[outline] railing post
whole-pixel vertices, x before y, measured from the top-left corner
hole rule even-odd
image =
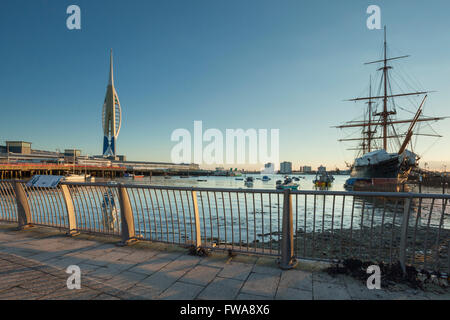
[[[293,222],[292,201],[290,189],[286,189],[284,192],[283,203],[282,231],[281,246],[281,258],[279,261],[279,265],[281,269],[286,270],[294,268],[297,262],[294,256],[293,228]]]
[[[407,198],[405,199],[404,208],[404,212],[401,227],[401,232],[399,259],[400,264],[404,275],[406,275],[406,249],[407,237],[408,225],[412,200],[411,198]]]
[[[129,245],[134,243],[138,241],[135,235],[135,231],[134,224],[133,214],[129,197],[126,187],[119,183],[118,189],[121,217],[121,235],[122,241],[117,245],[124,246]]]
[[[17,207],[18,225],[18,229],[21,230],[28,229],[33,227],[32,223],[32,219],[29,205],[26,193],[24,188],[21,182],[17,181],[14,184],[14,188],[16,199]]]
[[[75,216],[73,201],[67,185],[61,184],[60,186],[64,200],[66,207],[69,226],[69,230],[66,234],[70,236],[75,236],[80,234],[77,229],[77,224]]]
[[[195,246],[198,251],[200,249],[202,244],[201,239],[201,231],[199,214],[197,194],[195,190],[192,190],[191,193],[194,213],[195,225]]]

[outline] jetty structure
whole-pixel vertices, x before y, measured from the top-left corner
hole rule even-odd
[[[121,126],[121,114],[122,112],[120,102],[114,85],[113,66],[113,53],[111,48],[110,53],[110,66],[109,77],[105,99],[103,104],[102,117],[102,123],[104,135],[103,148],[103,156],[106,157],[110,156],[115,158],[116,154],[117,138],[119,134]]]
[[[406,58],[410,55],[389,57],[386,36],[386,27],[384,27],[384,36],[383,55],[382,59],[365,63],[367,65],[380,65],[377,69],[380,74],[377,91],[373,95],[372,88],[372,79],[370,82],[368,96],[354,98],[346,101],[359,102],[366,102],[367,107],[364,113],[364,119],[349,121],[334,128],[345,129],[360,128],[360,136],[342,139],[338,141],[357,141],[358,145],[348,150],[357,150],[357,157],[351,166],[351,174],[352,184],[373,187],[373,189],[386,191],[393,188],[395,189],[406,181],[412,169],[417,167],[421,157],[414,149],[413,136],[442,137],[431,128],[431,133],[421,133],[419,124],[442,120],[447,117],[432,117],[424,116],[423,111],[424,105],[430,91],[413,89],[408,92],[394,92],[394,87],[398,90],[405,88],[414,88],[412,84],[405,81],[405,77],[393,71],[394,67],[392,61]],[[396,117],[401,110],[404,114],[415,115],[411,118],[400,119]],[[392,74],[398,75],[404,84],[400,86],[397,80],[392,78]],[[404,107],[408,101],[413,106],[414,110],[409,110]],[[401,98],[407,98],[398,104],[396,100]],[[413,101],[414,97],[419,97],[420,101]],[[400,126],[410,124],[406,129]]]

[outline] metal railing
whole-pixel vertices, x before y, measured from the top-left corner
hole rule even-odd
[[[120,236],[124,244],[138,239],[223,250],[228,250],[280,257],[281,268],[291,268],[297,258],[302,258],[328,261],[349,258],[356,258],[366,261],[393,263],[399,260],[404,268],[408,263],[422,269],[445,272],[450,272],[450,210],[447,205],[450,195],[401,193],[267,190],[243,189],[198,188],[100,183],[62,183],[56,188],[28,187],[24,181],[0,180],[0,220],[18,223],[20,227],[39,225],[54,227],[64,230],[71,234],[82,232]]]

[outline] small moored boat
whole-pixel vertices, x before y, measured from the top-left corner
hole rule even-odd
[[[250,187],[252,187],[254,182],[254,178],[252,177],[247,177],[245,180],[245,186]]]
[[[92,177],[89,175],[84,175],[70,174],[66,176],[65,176],[63,180],[63,181],[68,182],[84,182],[90,179]]]
[[[294,183],[291,178],[287,177],[286,177],[284,182],[281,182],[279,179],[276,183],[276,189],[279,190],[284,190],[288,189],[293,190],[298,190],[299,186],[299,184]]]

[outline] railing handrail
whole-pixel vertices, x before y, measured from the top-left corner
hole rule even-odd
[[[270,189],[259,189],[237,188],[224,188],[202,187],[165,186],[161,185],[133,184],[98,182],[86,183],[86,182],[60,182],[67,185],[98,186],[107,186],[109,187],[121,184],[123,187],[132,188],[160,189],[173,190],[197,191],[226,192],[237,192],[260,193],[268,193],[283,194],[284,190]],[[378,192],[356,191],[341,191],[319,190],[308,190],[291,190],[292,194],[320,195],[341,196],[358,196],[381,197],[408,198],[450,199],[450,194],[443,194],[400,192]]]
[[[167,186],[162,185],[135,184],[116,182],[73,182],[61,181],[59,184],[79,186],[91,186],[112,187],[120,185],[127,188],[157,189],[170,190],[216,192],[235,192],[277,194],[283,194],[284,190],[270,189],[259,189],[237,188],[224,188],[202,187]],[[291,194],[310,195],[348,196],[375,197],[404,198],[416,198],[439,199],[450,199],[450,194],[432,193],[393,192],[379,192],[357,191],[341,191],[319,190],[308,190],[291,190]],[[5,179],[0,181],[11,182],[18,182],[25,183],[28,181],[26,180]]]

